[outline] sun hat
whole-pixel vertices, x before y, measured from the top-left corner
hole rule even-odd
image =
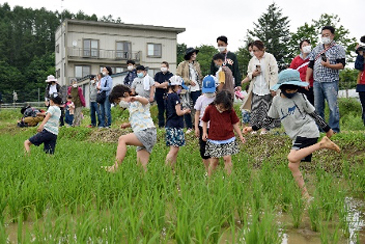
[[[211,75],[208,75],[204,77],[202,83],[202,92],[205,93],[212,93],[216,91],[216,79],[215,77]]]
[[[184,56],[184,59],[187,60],[190,58],[189,55],[195,52],[197,55],[199,51],[200,50],[191,47],[189,48],[187,48]]]
[[[46,82],[50,82],[54,81],[57,82],[57,80],[53,75],[49,75],[48,77],[47,75],[47,80],[44,81]]]
[[[182,81],[183,81],[181,77],[176,75],[173,76],[169,79],[170,83],[170,85],[180,85],[180,86],[182,85]]]
[[[292,69],[287,69],[280,72],[277,84],[271,87],[271,90],[275,91],[280,88],[281,85],[287,84],[294,85],[298,86],[303,87],[309,86],[309,83],[301,81],[300,77],[300,73],[296,70]]]

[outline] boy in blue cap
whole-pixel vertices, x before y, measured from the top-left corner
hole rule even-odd
[[[202,95],[198,97],[198,98],[194,107],[195,111],[196,110],[195,114],[195,118],[194,122],[195,126],[195,135],[199,138],[200,152],[203,162],[205,166],[206,170],[208,170],[209,164],[209,160],[210,156],[206,156],[204,155],[205,153],[206,141],[202,140],[203,128],[202,130],[203,123],[201,120],[204,114],[205,109],[212,103],[213,103],[216,96],[216,80],[214,76],[210,75],[209,76],[205,76],[202,82]],[[209,133],[209,123],[207,126],[207,133]]]
[[[283,70],[279,75],[279,80],[277,84],[271,87],[274,92],[280,88],[281,94],[274,97],[272,105],[265,119],[260,123],[251,127],[245,127],[242,133],[247,133],[253,130],[256,131],[265,126],[270,124],[275,119],[280,118],[281,122],[284,127],[286,133],[293,141],[293,145],[291,150],[287,157],[289,161],[289,168],[298,185],[302,190],[302,194],[306,199],[310,200],[311,198],[306,189],[302,175],[299,169],[300,161],[311,162],[312,153],[318,150],[324,149],[328,149],[340,152],[339,147],[329,139],[333,135],[333,131],[325,121],[316,112],[314,107],[307,99],[305,95],[301,93],[297,93],[299,87],[306,87],[310,84],[301,81],[299,72],[292,69]],[[319,132],[317,125],[327,133],[318,143]]]

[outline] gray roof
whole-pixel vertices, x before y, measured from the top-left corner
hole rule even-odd
[[[78,20],[72,19],[68,19],[64,20],[64,23],[70,24],[81,25],[87,25],[96,26],[109,27],[120,28],[131,29],[152,30],[170,32],[174,32],[177,34],[184,32],[187,29],[183,28],[167,27],[162,26],[144,25],[130,24],[120,23],[116,23],[97,21]]]

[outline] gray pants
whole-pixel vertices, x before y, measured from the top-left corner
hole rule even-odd
[[[74,113],[74,118],[72,126],[80,126],[82,118],[82,107],[76,107]]]

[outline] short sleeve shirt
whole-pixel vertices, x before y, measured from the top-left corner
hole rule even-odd
[[[199,96],[194,107],[195,110],[200,111],[199,120],[199,126],[203,127],[202,126],[202,122],[201,120],[204,114],[206,108],[214,101],[215,97],[211,97],[211,98],[208,97],[203,94],[204,95]],[[209,128],[210,123],[209,122],[207,127]]]
[[[167,94],[166,107],[166,118],[167,116],[166,123],[166,127],[175,128],[183,128],[184,126],[183,120],[183,116],[179,116],[177,115],[175,106],[178,105],[182,106],[181,105],[180,99],[176,93],[169,93]]]
[[[301,93],[297,93],[294,97],[290,99],[279,96],[275,96],[271,107],[267,115],[272,118],[279,118],[284,127],[286,133],[290,138],[294,140],[298,136],[309,138],[314,138],[319,137],[319,131],[317,126],[314,120],[308,113],[312,113],[316,110],[307,99],[305,95]]]
[[[310,53],[309,58],[310,61],[314,61],[313,74],[314,81],[321,82],[335,82],[339,81],[339,74],[340,70],[324,67],[321,63],[322,60],[320,56],[317,59],[317,57],[321,52],[325,50],[323,44],[321,44],[314,48],[312,52]],[[331,64],[335,64],[339,62],[336,61],[340,59],[345,59],[346,55],[344,48],[340,45],[333,43],[334,44],[330,49],[325,52],[325,54]]]
[[[150,89],[154,89],[151,87],[154,85],[154,81],[152,77],[149,77],[149,82],[150,88],[149,90],[145,90],[144,87],[144,78],[137,78],[139,77],[135,78],[132,84],[131,88],[134,88],[136,93],[140,96],[141,96],[148,99],[150,98]]]
[[[209,105],[205,110],[203,117],[202,116],[202,121],[206,122],[210,122],[210,128],[209,132],[208,137],[211,140],[226,140],[231,138],[234,137],[233,126],[235,124],[239,122],[239,119],[234,110],[219,112],[215,105]]]
[[[128,103],[128,109],[130,114],[129,119],[133,132],[136,132],[150,128],[154,128],[155,127],[150,113],[150,104],[144,105],[138,101]]]
[[[50,106],[47,111],[46,114],[46,115],[50,114],[51,116],[44,126],[44,129],[53,134],[58,135],[59,129],[58,130],[59,124],[59,120],[61,115],[61,111],[59,107],[57,106]]]

